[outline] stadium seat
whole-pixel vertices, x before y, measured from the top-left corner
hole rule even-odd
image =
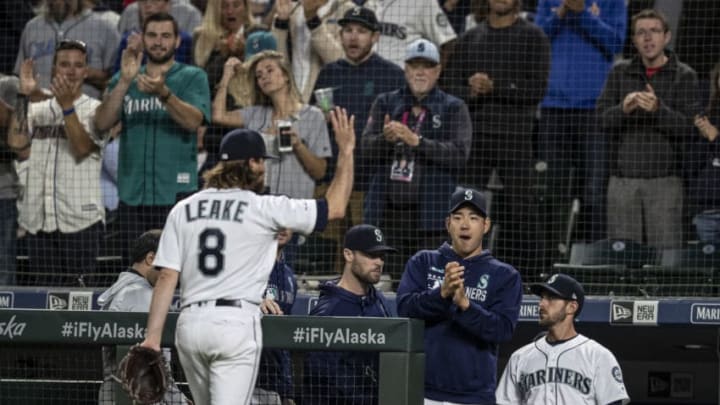
[[[666,267],[703,268],[716,268],[720,267],[720,244],[708,243],[697,243],[689,246],[683,249],[670,249],[662,251],[660,265]]]
[[[595,265],[621,265],[630,268],[638,268],[648,265],[653,265],[658,264],[658,252],[653,248],[631,240],[605,239],[590,243],[577,243],[572,246],[570,258],[570,263],[573,264],[590,266]]]
[[[659,265],[647,265],[633,272],[632,277],[635,283],[640,286],[642,295],[655,296],[716,296],[718,290],[716,273],[720,267],[720,246],[710,243],[691,244],[683,249],[668,249],[661,252],[661,257]]]
[[[587,293],[591,295],[638,295],[638,288],[632,285],[630,276],[632,268],[640,268],[646,264],[655,265],[658,260],[656,250],[633,241],[605,239],[591,243],[576,243],[571,246],[569,263],[557,263],[553,266],[556,271],[563,272],[574,277],[584,285]]]

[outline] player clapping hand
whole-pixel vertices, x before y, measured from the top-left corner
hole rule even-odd
[[[441,295],[443,298],[454,297],[457,289],[464,289],[464,273],[465,267],[460,265],[458,262],[454,261],[446,264],[445,269],[445,274],[443,283],[441,287]]]

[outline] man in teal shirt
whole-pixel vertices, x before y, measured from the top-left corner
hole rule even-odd
[[[95,127],[106,130],[121,122],[118,179],[119,201],[119,226],[125,246],[145,229],[163,227],[168,212],[178,199],[197,190],[197,128],[209,122],[210,112],[209,88],[206,73],[201,69],[175,61],[175,52],[181,42],[177,24],[170,14],[160,13],[147,18],[143,27],[143,45],[147,58],[147,65],[141,65],[143,52],[132,47],[126,48],[122,55],[121,69],[112,79],[102,103],[96,111]]]

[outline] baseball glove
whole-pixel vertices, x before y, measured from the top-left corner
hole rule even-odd
[[[169,375],[165,360],[162,353],[136,344],[130,348],[128,352],[118,365],[118,378],[123,388],[133,400],[140,404],[150,404],[161,401],[169,385]]]

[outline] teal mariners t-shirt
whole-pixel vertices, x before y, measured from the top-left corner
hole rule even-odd
[[[195,131],[188,131],[175,122],[157,96],[141,92],[134,80],[123,100],[122,129],[120,140],[118,174],[118,188],[120,200],[124,203],[133,206],[151,206],[174,205],[178,194],[192,192],[197,189],[197,135]],[[176,97],[202,111],[206,123],[210,121],[210,97],[207,75],[202,69],[176,62],[166,74],[165,83]],[[109,91],[115,87],[119,79],[119,72],[113,76],[109,86]],[[142,66],[139,73],[145,73],[146,66]]]

